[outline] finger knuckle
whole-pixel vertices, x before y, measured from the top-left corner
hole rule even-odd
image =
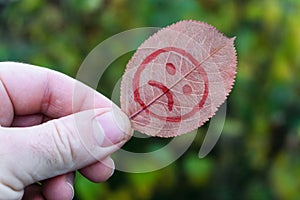
[[[78,145],[78,141],[76,135],[75,137],[74,129],[67,124],[63,124],[58,120],[53,120],[52,125],[53,123],[53,129],[55,133],[53,134],[52,134],[57,156],[61,163],[63,168],[72,168],[74,165],[74,160],[76,160],[76,154],[74,150],[76,149]]]
[[[0,195],[0,200],[9,199],[15,199],[17,200],[22,198],[23,194],[23,190],[18,190],[16,189],[12,186],[11,185],[1,181],[0,179],[0,191],[1,197]]]

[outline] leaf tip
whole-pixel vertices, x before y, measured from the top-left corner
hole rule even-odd
[[[232,37],[230,39],[233,43],[236,39],[236,36]]]

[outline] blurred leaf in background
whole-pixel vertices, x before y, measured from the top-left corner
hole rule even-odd
[[[238,0],[176,0],[172,1],[156,0],[131,1],[127,0],[55,0],[51,1],[39,0],[6,1],[2,0],[0,4],[0,59],[30,63],[47,67],[75,77],[80,65],[88,53],[103,40],[122,31],[139,27],[162,27],[183,19],[192,19],[206,22],[214,26],[229,37],[237,36],[236,43],[238,58],[238,72],[235,85],[228,100],[227,117],[221,138],[211,153],[205,159],[199,159],[197,155],[208,125],[201,127],[195,141],[186,153],[172,165],[157,171],[139,174],[134,174],[117,171],[108,182],[100,184],[93,184],[77,174],[75,200],[88,199],[158,199],[220,199],[224,200],[245,199],[299,199],[300,153],[299,147],[300,131],[300,28],[299,24],[300,14],[300,1],[294,0],[252,0],[248,1]],[[112,64],[99,83],[99,91],[110,97],[112,88],[121,76],[132,53],[123,56]],[[138,152],[157,148],[162,141],[149,139],[137,139],[129,142],[125,147]],[[118,49],[118,43],[113,47]]]

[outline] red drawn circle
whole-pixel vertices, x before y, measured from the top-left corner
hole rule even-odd
[[[190,54],[184,50],[179,48],[173,47],[166,47],[157,50],[145,58],[138,68],[134,76],[133,82],[134,100],[139,103],[142,108],[143,109],[133,114],[132,118],[136,116],[139,113],[143,111],[161,120],[171,122],[179,122],[188,118],[193,115],[202,108],[208,96],[208,78],[205,70],[201,67],[199,62]],[[140,78],[142,71],[146,68],[149,63],[162,53],[166,53],[167,52],[174,52],[179,54],[190,61],[194,65],[196,70],[202,77],[204,81],[204,91],[202,97],[197,105],[189,112],[180,116],[161,116],[152,112],[147,108],[155,101],[151,101],[146,105],[144,101],[141,99],[139,91]],[[175,66],[167,62],[167,70],[169,74],[175,74],[176,70]],[[162,95],[168,95],[170,89],[165,90]],[[164,87],[166,86],[161,86]],[[190,89],[185,89],[188,90]]]

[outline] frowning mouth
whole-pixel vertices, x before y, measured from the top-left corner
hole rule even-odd
[[[157,81],[153,80],[149,80],[148,83],[151,86],[156,87],[162,90],[163,93],[167,96],[168,102],[168,110],[171,111],[172,111],[174,102],[172,93],[171,93],[170,89],[163,84]]]

